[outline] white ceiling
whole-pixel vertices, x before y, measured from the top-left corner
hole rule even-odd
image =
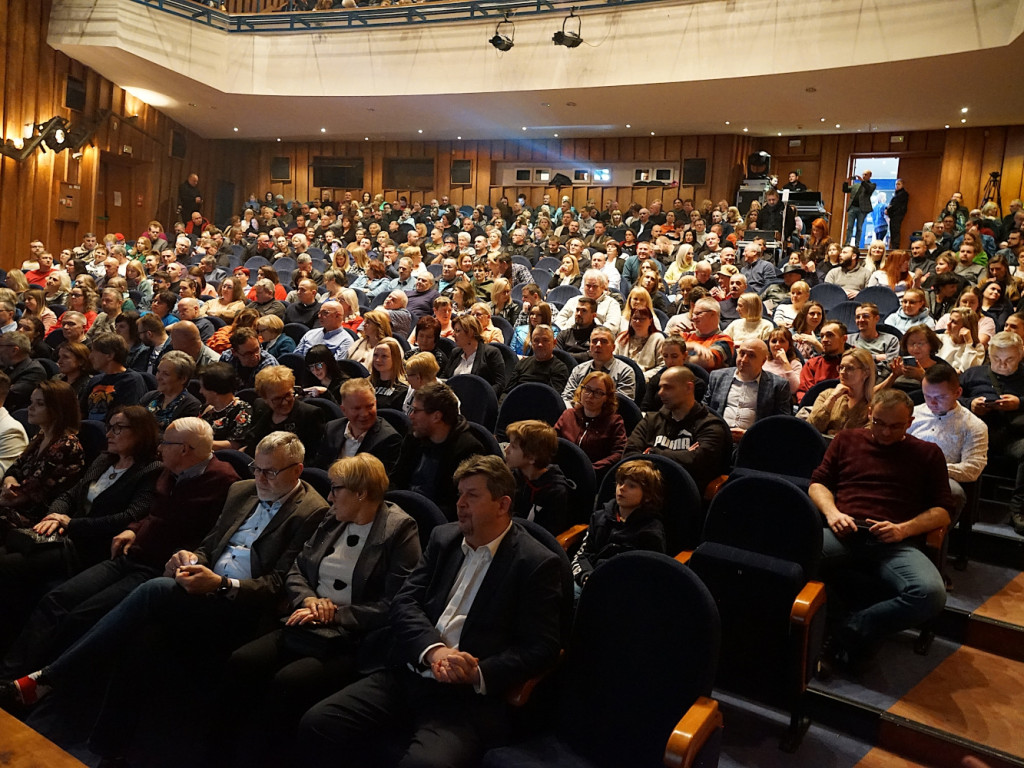
[[[880,64],[746,78],[556,90],[411,96],[312,97],[226,94],[122,49],[90,45],[59,45],[60,49],[116,83],[154,92],[143,99],[205,138],[295,141],[509,139],[519,140],[579,137],[742,133],[746,127],[750,135],[844,133],[1024,123],[1020,84],[1012,79],[1024,57],[1024,34],[1005,47]],[[282,90],[288,90],[288,77],[282,76]]]

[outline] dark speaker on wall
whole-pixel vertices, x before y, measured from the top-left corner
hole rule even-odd
[[[289,157],[271,157],[270,174],[271,182],[286,182],[291,180],[290,161]]]
[[[451,185],[467,185],[471,184],[472,168],[472,160],[453,160],[451,166]]]
[[[706,170],[707,160],[703,158],[696,158],[694,159],[688,159],[683,161],[683,168],[682,185],[687,186],[698,186],[706,184]]]
[[[184,159],[186,155],[187,149],[186,137],[184,132],[172,129],[170,153],[170,157],[177,159]]]
[[[72,76],[68,76],[66,85],[65,106],[70,109],[77,111],[83,111],[86,103],[86,90],[84,81],[78,78]]]

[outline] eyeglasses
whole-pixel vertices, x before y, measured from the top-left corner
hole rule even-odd
[[[284,402],[295,398],[295,394],[293,390],[283,394],[276,397],[268,398],[268,401],[273,404],[279,404]]]
[[[313,370],[322,370],[326,365],[322,362],[313,363],[308,365],[308,369],[312,371]]]
[[[256,465],[255,462],[251,462],[248,467],[252,472],[255,478],[256,477],[262,476],[272,481],[277,479],[278,476],[283,472],[293,467],[298,466],[297,462],[288,465],[280,469],[268,469],[262,468]]]
[[[347,489],[347,486],[343,485],[331,485],[330,488],[331,493],[338,494],[342,491]]]
[[[131,429],[130,425],[124,424],[114,424],[112,423],[108,425],[107,431],[111,434],[116,437],[121,435],[125,430]]]
[[[184,442],[178,441],[173,441],[161,440],[159,443],[160,446],[168,445],[172,445],[187,446],[188,444]]]
[[[604,397],[607,395],[606,391],[602,389],[598,389],[590,387],[583,387],[582,391],[584,395],[589,395],[593,397]]]

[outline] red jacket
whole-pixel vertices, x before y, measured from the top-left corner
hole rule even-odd
[[[617,413],[608,416],[600,415],[591,421],[590,425],[585,425],[582,405],[564,411],[556,423],[555,428],[558,435],[578,445],[590,458],[593,463],[595,471],[599,473],[611,466],[621,458],[627,442],[627,434],[622,417]]]

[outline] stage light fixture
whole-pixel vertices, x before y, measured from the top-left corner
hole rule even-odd
[[[514,38],[515,30],[514,23],[510,21],[508,12],[506,13],[503,21],[499,22],[496,26],[495,33],[493,37],[489,39],[489,43],[499,51],[506,52],[514,47]]]
[[[552,42],[556,45],[572,48],[578,47],[583,41],[581,34],[581,20],[574,12],[578,9],[573,6],[569,15],[563,20],[562,29],[554,33],[552,37]],[[575,19],[575,30],[570,29],[568,31],[565,26]]]

